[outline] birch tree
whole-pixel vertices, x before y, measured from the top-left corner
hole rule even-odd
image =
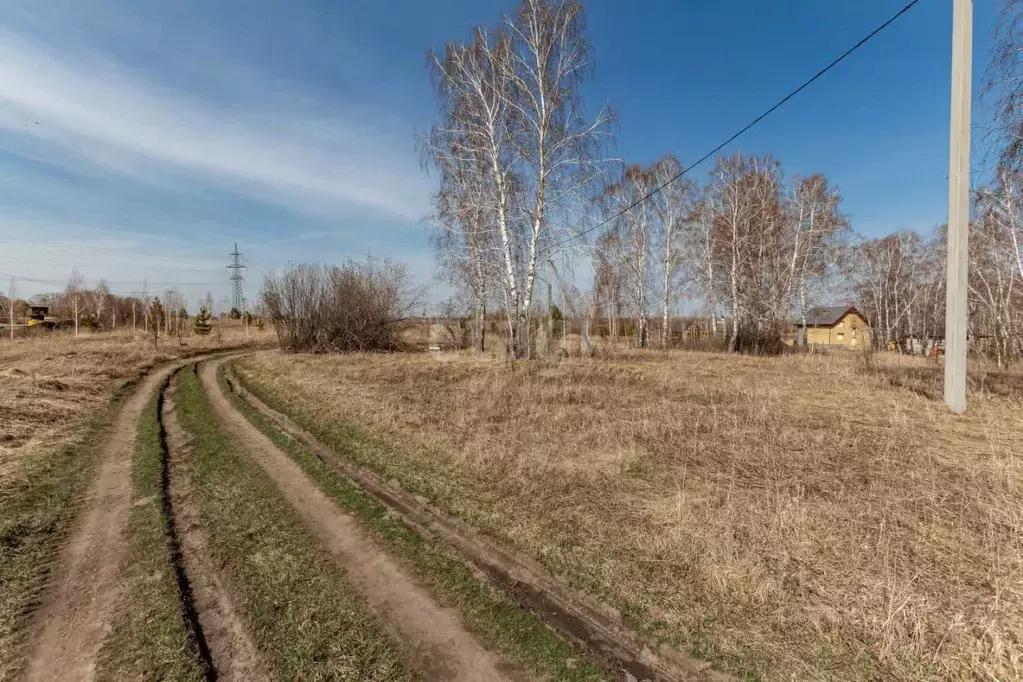
[[[564,239],[566,226],[553,227],[551,217],[566,217],[566,203],[572,200],[600,174],[600,167],[594,163],[597,149],[606,141],[612,116],[604,106],[593,121],[586,121],[579,90],[585,78],[592,70],[592,52],[585,33],[585,15],[581,0],[523,0],[514,18],[506,17],[505,22],[513,39],[512,100],[514,140],[522,165],[525,259],[523,302],[519,309],[520,325],[529,314],[533,301],[540,247],[549,246],[552,237]]]
[[[1014,354],[1013,339],[1017,337],[1023,304],[1023,213],[1019,195],[1020,191],[1019,174],[1003,166],[999,171],[997,185],[978,193],[977,210],[978,215],[971,225],[969,282],[971,296],[976,299],[983,321],[993,337],[993,348],[999,367],[1010,360]]]
[[[88,293],[92,315],[96,324],[101,324],[103,311],[110,302],[111,295],[109,287],[105,280],[101,279],[95,288]]]
[[[500,263],[500,280],[509,328],[509,352],[514,355],[517,349],[521,300],[519,281],[520,257],[511,197],[516,159],[512,139],[510,106],[512,82],[511,41],[503,30],[492,33],[477,27],[469,44],[453,42],[446,46],[443,55],[431,54],[431,64],[443,120],[432,129],[427,142],[429,154],[439,167],[442,175],[441,196],[437,196],[437,203],[448,208],[452,192],[469,201],[475,187],[479,189],[480,214],[476,225],[461,221],[473,218],[465,213],[447,211],[447,217],[458,220],[457,226],[468,236],[492,224]],[[468,252],[467,260],[475,270],[474,254]],[[477,242],[470,237],[464,243],[468,247]]]
[[[778,290],[778,263],[780,259],[781,229],[784,225],[783,212],[779,195],[779,165],[770,158],[745,157],[738,154],[732,157],[719,159],[707,191],[708,201],[713,210],[715,259],[723,272],[719,290],[723,298],[729,302],[732,326],[729,347],[734,351],[740,350],[740,337],[745,335],[761,346],[765,334],[776,334],[783,295]]]
[[[623,283],[627,293],[630,311],[636,316],[636,347],[645,348],[648,344],[648,305],[650,244],[652,227],[655,211],[651,203],[642,200],[653,188],[653,174],[639,165],[630,165],[624,169],[620,178],[609,184],[604,193],[603,210],[612,222],[611,229],[617,234],[616,241],[623,255],[618,264],[625,266]]]
[[[806,311],[809,307],[808,290],[812,283],[825,275],[833,258],[836,242],[848,227],[848,221],[839,211],[840,198],[837,190],[831,187],[823,175],[818,174],[805,178],[797,178],[793,185],[789,211],[793,227],[792,243],[786,297],[791,297],[793,286],[796,290],[802,328],[806,329]]]
[[[436,214],[432,217],[434,246],[442,268],[449,282],[468,294],[473,312],[473,348],[482,351],[485,346],[485,320],[490,283],[494,278],[494,257],[498,252],[491,194],[488,188],[488,169],[485,154],[471,144],[463,133],[456,133],[454,129],[437,126],[425,141],[425,150],[430,160],[441,168],[441,186],[435,197]]]
[[[508,321],[510,355],[521,356],[527,351],[523,338],[534,302],[537,271],[542,258],[554,258],[560,236],[566,235],[572,207],[600,171],[593,154],[609,133],[610,113],[604,108],[592,122],[585,119],[579,90],[592,65],[582,5],[578,0],[524,0],[514,15],[505,17],[497,30],[475,29],[469,43],[452,42],[430,59],[443,120],[428,135],[428,154],[440,169],[447,197],[438,197],[438,204],[454,196],[476,196],[479,201],[470,202],[481,214],[474,218],[489,245],[483,253],[495,252],[498,268],[494,268]],[[466,262],[474,263],[472,240],[465,240]]]
[[[619,321],[621,316],[625,285],[624,276],[626,257],[622,247],[620,234],[613,230],[604,233],[597,239],[595,247],[592,251],[594,276],[594,306],[607,318],[608,332],[612,344],[616,344],[619,336]]]
[[[687,243],[692,241],[684,238],[683,231],[693,217],[694,182],[681,176],[683,166],[673,154],[668,154],[654,163],[651,169],[652,184],[663,188],[650,199],[655,216],[654,229],[654,241],[660,253],[661,275],[661,318],[660,342],[663,349],[668,346],[670,327],[670,311],[682,286],[681,275],[687,258],[683,251]]]
[[[998,168],[1014,171],[1023,171],[1023,0],[1007,0],[997,20],[991,58],[985,73],[982,93],[993,105],[995,117],[995,127],[993,131],[993,147],[999,152]]]
[[[713,316],[718,300],[727,302],[731,315],[730,349],[737,352],[744,344],[755,350],[762,350],[780,340],[782,332],[796,307],[806,310],[810,285],[822,283],[833,263],[837,245],[849,224],[839,210],[840,196],[821,174],[795,180],[789,193],[784,192],[781,164],[770,157],[748,157],[737,155],[719,159],[692,219],[690,241],[700,258],[698,281],[706,292]]]
[[[920,236],[914,232],[901,231],[882,238],[864,241],[857,249],[858,269],[857,284],[862,310],[866,315],[873,331],[872,338],[878,344],[902,342],[910,325],[911,316],[925,289],[920,280],[921,276],[927,269],[927,250]]]
[[[79,327],[81,311],[85,304],[86,289],[85,291],[86,282],[84,277],[77,269],[73,269],[64,291],[64,299],[73,317],[75,335],[79,335]]]
[[[687,252],[690,256],[688,262],[693,274],[693,278],[704,298],[710,328],[708,332],[716,339],[718,312],[718,301],[716,290],[721,271],[717,266],[717,259],[720,251],[717,245],[715,234],[716,217],[721,208],[714,205],[715,197],[708,189],[701,192],[697,199],[689,229],[683,232]]]

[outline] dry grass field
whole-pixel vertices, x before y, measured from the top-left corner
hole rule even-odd
[[[971,377],[968,414],[953,417],[940,401],[941,368],[923,359],[849,354],[759,358],[680,352],[624,355],[616,359],[510,364],[462,355],[289,356],[268,351],[236,363],[239,375],[251,389],[353,458],[538,559],[576,585],[616,606],[632,624],[735,673],[770,679],[1020,679],[1023,666],[1023,374],[981,372]]]
[[[205,337],[186,335],[180,344],[176,337],[161,336],[158,348],[154,348],[152,338],[124,332],[73,335],[67,334],[41,334],[30,338],[13,340],[0,337],[0,484],[11,475],[23,458],[39,450],[56,446],[70,434],[67,429],[81,423],[93,410],[109,401],[117,387],[149,367],[164,361],[226,346],[269,344],[274,338],[273,333],[252,328],[247,336],[243,326],[226,326],[220,340],[215,332]]]

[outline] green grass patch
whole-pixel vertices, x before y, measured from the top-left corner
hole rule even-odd
[[[0,628],[0,679],[11,679],[25,662],[26,630],[24,625],[33,606],[38,602],[55,566],[62,544],[72,529],[81,498],[95,469],[97,455],[125,396],[134,388],[136,382],[128,382],[117,391],[112,401],[92,414],[84,423],[70,428],[68,440],[54,449],[41,448],[14,478],[6,482],[0,493]]]
[[[406,680],[412,678],[402,667],[396,649],[365,610],[364,604],[348,583],[345,574],[327,556],[280,495],[274,483],[251,457],[245,456],[221,426],[191,367],[180,372],[176,405],[183,426],[194,436],[189,466],[200,514],[209,533],[210,547],[238,591],[244,614],[273,677],[280,679]]]
[[[122,574],[126,591],[115,619],[111,633],[105,641],[97,671],[99,679],[122,680],[179,680],[188,682],[204,680],[205,674],[184,619],[172,562],[168,522],[161,510],[161,473],[163,450],[158,414],[159,396],[155,394],[141,414],[132,462],[132,508],[129,523],[130,555]]]
[[[447,556],[432,542],[389,513],[387,509],[288,436],[229,389],[221,371],[218,380],[234,406],[254,425],[290,456],[322,490],[374,532],[387,550],[408,560],[418,574],[432,585],[449,602],[454,605],[491,647],[520,662],[545,679],[568,681],[609,679],[608,675],[598,667],[584,662],[582,653],[551,630],[534,614],[522,609],[479,581],[464,564]],[[348,445],[359,445],[362,434],[358,428],[345,428]]]

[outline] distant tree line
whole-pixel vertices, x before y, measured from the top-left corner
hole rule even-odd
[[[522,0],[515,12],[490,27],[477,27],[466,41],[452,41],[429,59],[439,110],[439,121],[419,139],[425,162],[441,178],[430,223],[441,269],[458,292],[456,302],[473,319],[472,347],[483,348],[487,317],[498,311],[505,319],[508,355],[521,358],[537,352],[555,331],[552,288],[559,287],[563,312],[582,318],[584,331],[597,319],[613,338],[627,330],[635,346],[650,346],[654,327],[661,347],[670,344],[671,315],[683,301],[703,311],[708,333],[732,351],[768,351],[814,304],[856,304],[871,322],[873,342],[926,353],[944,334],[945,228],[926,238],[907,230],[878,238],[857,237],[842,210],[840,190],[822,174],[786,178],[780,162],[770,156],[729,155],[718,159],[705,183],[684,175],[681,161],[669,154],[651,164],[629,164],[609,156],[614,116],[605,106],[588,118],[579,93],[595,62],[586,35],[584,10],[580,0]],[[975,194],[970,239],[970,347],[1004,362],[1023,354],[1023,227],[1019,201],[1023,160],[1023,0],[1008,0],[999,25],[986,87],[999,115],[992,148],[1000,151],[992,180]],[[589,292],[579,292],[561,273],[582,261],[593,273]],[[547,282],[547,316],[542,318],[537,286]]]
[[[120,329],[129,329],[153,336],[156,343],[160,335],[182,337],[192,331],[200,335],[207,335],[212,328],[211,319],[218,315],[210,292],[200,301],[198,317],[190,329],[189,301],[185,295],[175,289],[150,294],[144,281],[139,294],[121,295],[112,293],[106,281],[102,279],[90,287],[84,275],[75,268],[63,290],[35,296],[28,300],[0,294],[0,323],[26,324],[31,306],[45,306],[48,310],[44,326],[61,328],[79,334],[83,331],[110,331]],[[262,327],[262,319],[248,312],[232,308],[222,312],[231,318]]]
[[[972,196],[969,232],[968,309],[968,341],[971,352],[989,355],[1000,365],[1023,358],[1023,174],[1023,0],[1007,0],[998,19],[991,60],[984,79],[982,94],[994,106],[995,124],[985,137],[995,168]],[[928,352],[937,340],[945,338],[946,226],[940,226],[928,237],[904,230],[878,239],[865,240],[858,245],[852,276],[855,297],[871,323],[878,344],[896,344],[908,351]]]

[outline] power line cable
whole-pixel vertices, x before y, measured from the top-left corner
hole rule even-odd
[[[88,244],[47,240],[17,239],[0,238],[0,244],[23,244],[46,247],[53,249],[71,250],[78,251],[84,250],[118,254],[133,258],[142,257],[165,260],[185,257],[212,260],[218,260],[211,256],[205,258],[202,253],[211,252],[217,247],[203,247],[184,251],[166,252],[134,251],[127,247],[117,248],[96,246]]]
[[[210,282],[188,282],[166,281],[147,281],[146,284],[153,287],[176,286],[222,286],[226,283],[224,281]],[[0,276],[5,277],[15,277],[20,281],[56,286],[61,286],[65,285],[67,280],[61,279],[41,279],[4,272],[0,272]],[[105,280],[108,285],[120,287],[127,286],[139,286],[141,282],[137,280],[123,280],[117,281]]]
[[[180,272],[213,274],[216,270],[211,267],[193,268],[175,267],[162,265],[138,266],[96,261],[87,261],[84,267],[109,268],[114,269],[147,272]],[[65,261],[45,259],[10,257],[0,257],[0,262],[34,265],[62,266],[81,269],[83,266],[81,262]]]
[[[593,226],[553,244],[546,249],[544,256],[556,248],[594,231],[616,220],[633,208],[643,203],[723,149],[812,84],[888,27],[917,4],[921,0],[912,0],[910,2],[830,63],[770,107],[738,131],[701,157],[695,162],[612,216]]]

